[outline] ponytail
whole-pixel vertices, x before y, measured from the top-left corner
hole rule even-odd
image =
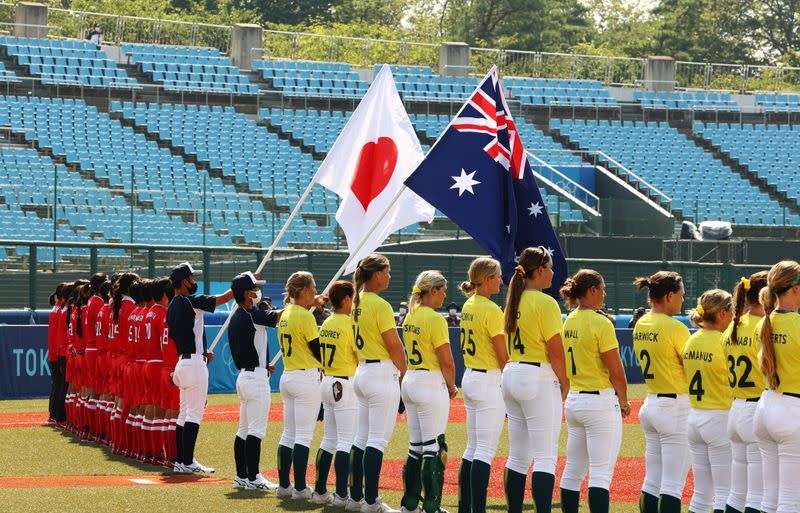
[[[112,289],[113,307],[113,318],[115,323],[119,323],[119,315],[123,296],[127,295],[132,284],[136,282],[139,278],[138,274],[134,273],[124,273],[119,278]]]
[[[767,313],[762,322],[762,326],[760,334],[761,350],[759,353],[759,362],[761,370],[765,377],[769,389],[776,389],[778,385],[777,366],[777,361],[772,339],[773,332],[771,324],[771,314]]]
[[[765,309],[766,314],[763,320],[760,334],[761,348],[759,355],[759,362],[769,388],[773,389],[777,388],[779,380],[777,373],[777,361],[773,343],[773,330],[770,315],[777,305],[778,298],[800,282],[800,264],[794,261],[784,260],[774,265],[767,274],[767,286],[759,292],[759,298]]]
[[[759,303],[759,297],[761,290],[765,288],[767,284],[767,271],[760,271],[747,278],[742,277],[735,287],[733,295],[734,311],[732,323],[731,342],[735,344],[738,339],[738,325],[745,310],[745,305],[748,308]]]
[[[504,323],[504,329],[505,333],[510,334],[514,332],[516,328],[519,304],[526,285],[526,280],[533,278],[534,272],[539,268],[545,265],[549,262],[550,258],[548,254],[542,246],[532,248],[527,248],[519,255],[519,265],[515,268],[515,272],[509,284],[506,300]]]
[[[738,340],[738,325],[745,308],[745,290],[744,281],[740,280],[734,288],[733,299],[733,307],[734,307],[730,340],[730,344],[736,344]]]
[[[563,285],[559,291],[566,304],[569,309],[573,309],[579,306],[579,299],[585,296],[592,287],[601,287],[604,282],[602,275],[597,271],[589,269],[581,269],[574,275],[566,279]]]
[[[372,277],[375,273],[386,269],[389,265],[389,260],[384,256],[376,253],[372,253],[364,257],[359,263],[353,275],[353,285],[354,289],[353,304],[353,320],[357,323],[359,314],[360,295],[365,285]]]
[[[408,302],[408,313],[412,312],[421,305],[422,297],[434,289],[438,289],[447,285],[447,281],[440,271],[436,270],[428,270],[420,273],[416,279],[410,296]]]
[[[462,282],[459,286],[460,290],[468,297],[475,294],[479,285],[481,285],[486,277],[492,276],[501,272],[501,267],[498,261],[490,257],[478,257],[472,261],[468,270],[468,281]]]

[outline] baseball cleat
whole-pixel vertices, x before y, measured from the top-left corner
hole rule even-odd
[[[315,492],[313,492],[309,502],[313,504],[324,505],[333,503],[333,495],[327,492],[323,494],[319,494]]]
[[[242,478],[238,476],[236,476],[233,481],[233,488],[236,489],[244,489],[248,488],[248,481],[246,478]]]
[[[347,497],[341,497],[334,493],[333,496],[333,500],[331,504],[334,507],[344,508],[347,504],[349,498]],[[359,508],[360,510],[360,505]]]
[[[210,467],[206,467],[201,464],[195,460],[192,464],[183,466],[187,469],[185,473],[204,474],[210,474],[215,472],[215,469]]]
[[[277,497],[282,498],[291,498],[293,494],[293,487],[291,486],[287,487],[283,487],[279,486],[276,493]]]
[[[175,462],[172,468],[174,473],[187,473],[186,467],[185,465],[181,463]]]
[[[394,509],[383,503],[381,497],[378,497],[375,502],[376,503],[370,504],[364,503],[361,507],[361,513],[400,513],[400,511]]]
[[[364,503],[363,499],[358,501],[348,497],[346,501],[345,508],[346,511],[354,511],[359,512],[361,511],[361,507]]]
[[[247,489],[252,490],[274,490],[278,488],[278,485],[264,478],[261,474],[257,474],[256,479],[251,481],[249,480],[246,481],[247,485]]]
[[[299,491],[295,489],[292,493],[292,500],[308,500],[312,498],[313,492],[307,485],[303,490]]]

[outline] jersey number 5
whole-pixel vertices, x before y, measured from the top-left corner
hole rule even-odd
[[[281,335],[280,342],[281,348],[283,353],[285,357],[291,357],[292,353],[292,339],[291,335],[285,333]]]
[[[476,347],[475,342],[473,338],[473,330],[469,329],[461,328],[460,331],[460,344],[462,349],[462,353],[465,353],[471,356],[475,356],[476,352]]]
[[[417,340],[412,338],[412,344],[411,353],[409,356],[409,365],[420,365],[422,362],[422,356],[418,349],[417,344]]]

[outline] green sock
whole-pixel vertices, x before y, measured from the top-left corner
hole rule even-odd
[[[681,502],[680,498],[665,494],[661,494],[659,501],[659,508],[658,513],[681,513]]]
[[[726,505],[726,507],[724,511],[724,513],[742,513],[742,512],[734,508],[729,505]]]
[[[403,467],[403,472],[404,494],[400,504],[406,508],[412,511],[416,509],[421,499],[422,482],[421,478],[422,454],[417,452],[409,451],[406,461]]]
[[[470,478],[471,484],[472,513],[486,513],[486,507],[487,493],[491,468],[490,464],[476,459],[472,463]]]
[[[349,453],[344,451],[337,451],[334,460],[334,468],[336,476],[336,494],[342,498],[347,497],[348,491],[348,483],[350,464]]]
[[[442,461],[442,454],[434,454],[424,456],[421,470],[424,495],[423,511],[427,513],[437,513],[441,511],[442,489],[443,491],[445,465]]]
[[[552,509],[552,498],[555,480],[554,474],[542,472],[533,472],[531,476],[532,489],[532,493],[534,501],[535,511],[538,513],[550,513]]]
[[[714,513],[725,513],[725,511],[721,509],[716,509],[715,508]]]
[[[286,447],[282,445],[278,445],[277,452],[277,462],[279,477],[279,485],[283,488],[287,488],[291,486],[290,473],[292,461],[292,455],[293,451],[292,448]]]
[[[571,490],[563,488],[560,488],[560,492],[561,508],[563,513],[579,513],[580,497],[580,491]],[[594,509],[590,511],[594,513]]]
[[[659,498],[646,492],[642,491],[639,502],[639,507],[640,513],[658,513],[659,509]]]
[[[315,492],[321,495],[325,494],[327,491],[327,482],[329,471],[333,458],[332,454],[322,449],[318,449],[316,460],[316,471]]]
[[[367,504],[371,505],[375,503],[379,495],[379,482],[382,465],[383,452],[373,447],[366,447],[364,454],[364,498]]]
[[[364,456],[364,450],[357,447],[353,446],[350,453],[350,496],[353,500],[358,501],[362,500],[364,496],[363,490],[364,472],[363,462]]]
[[[747,507],[746,507],[743,513],[762,513],[758,510],[753,508]]]
[[[507,503],[507,511],[510,513],[521,513],[523,509],[524,495],[527,477],[527,475],[516,472],[506,467],[504,471],[504,485]]]
[[[458,484],[459,482],[458,509],[459,512],[470,513],[472,509],[470,480],[472,463],[473,462],[462,458],[459,473]]]
[[[590,487],[588,490],[588,497],[589,509],[591,513],[608,513],[610,506],[610,497],[609,490],[597,487]],[[577,507],[574,511],[577,513]]]
[[[299,444],[295,444],[293,450],[294,482],[294,488],[298,491],[303,491],[306,487],[306,473],[310,450],[310,448]]]

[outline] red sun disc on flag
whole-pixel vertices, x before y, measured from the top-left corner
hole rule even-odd
[[[350,188],[366,212],[373,199],[383,191],[390,180],[396,166],[398,154],[397,147],[394,141],[388,137],[381,137],[375,142],[368,142],[361,149]]]

